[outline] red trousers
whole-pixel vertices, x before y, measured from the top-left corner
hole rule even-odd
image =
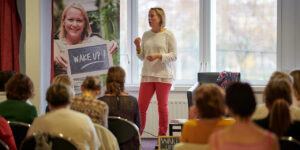
[[[168,127],[169,116],[168,105],[168,99],[170,91],[172,84],[157,82],[142,82],[140,85],[139,95],[138,99],[138,103],[140,111],[141,117],[141,134],[142,134],[145,127],[146,121],[146,113],[154,92],[156,92],[157,101],[158,103],[159,123],[159,136],[161,136],[166,135]]]

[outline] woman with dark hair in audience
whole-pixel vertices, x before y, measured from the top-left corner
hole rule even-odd
[[[125,86],[124,88],[125,78],[125,72],[121,67],[117,66],[112,66],[114,67],[109,68],[106,81],[106,89],[105,96],[104,96],[98,99],[108,104],[109,108],[109,116],[118,116],[126,119],[136,124],[140,130],[140,116],[138,104],[136,98],[132,96],[125,92]],[[134,139],[125,144],[120,146],[121,149],[137,149],[138,147],[137,142],[138,144],[138,139]]]
[[[267,107],[269,111],[269,115],[265,118],[260,120],[255,120],[255,123],[262,127],[271,131],[275,133],[278,137],[285,136],[291,136],[299,140],[300,138],[300,126],[299,121],[292,121],[292,120],[290,112],[290,106],[292,103],[291,86],[284,80],[275,80],[268,83],[264,91],[264,100]]]
[[[26,123],[31,124],[35,117],[37,117],[37,112],[35,106],[30,105],[25,101],[28,99],[32,97],[34,89],[33,84],[30,78],[25,75],[21,74],[17,74],[12,77],[9,80],[6,84],[5,89],[7,97],[7,100],[1,103],[0,104],[0,115],[9,121],[17,121]]]
[[[237,120],[233,125],[228,127],[224,129],[213,133],[209,140],[209,149],[212,150],[273,150],[279,150],[279,145],[276,136],[270,132],[265,130],[261,128],[251,121],[251,116],[255,110],[256,104],[254,94],[249,84],[245,83],[237,83],[233,83],[226,91],[226,103],[229,109],[230,114]]]
[[[81,86],[82,93],[81,95],[74,98],[71,102],[71,109],[87,114],[92,120],[95,123],[97,123],[106,127],[107,127],[108,107],[104,102],[97,100],[97,96],[101,93],[101,84],[99,78],[95,77],[88,76],[83,82]]]
[[[7,146],[8,144],[9,150],[17,150],[16,145],[13,134],[9,125],[7,121],[2,117],[0,117],[0,140],[2,140]]]
[[[193,119],[185,123],[183,129],[180,140],[181,142],[199,144],[207,144],[209,136],[215,131],[219,129],[233,124],[235,120],[228,118],[224,118],[225,112],[225,93],[223,89],[215,84],[205,84],[199,86],[196,90],[194,94],[194,103],[198,113],[199,120]]]

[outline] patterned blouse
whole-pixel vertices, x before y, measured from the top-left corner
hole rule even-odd
[[[71,109],[76,111],[81,112],[89,116],[94,123],[97,123],[106,127],[107,127],[108,110],[108,106],[107,104],[92,97],[87,95],[82,94],[82,95],[76,97],[72,99],[71,104]]]

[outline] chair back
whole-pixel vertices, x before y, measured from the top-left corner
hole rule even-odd
[[[139,141],[138,146],[141,147],[141,143],[139,131],[138,127],[132,122],[120,117],[109,116],[108,121],[108,129],[114,134],[118,141],[119,145],[123,144],[134,138],[138,137]]]
[[[0,150],[9,150],[9,148],[7,144],[3,141],[0,139]]]
[[[64,136],[63,134],[59,134],[54,136],[46,133],[35,133],[29,137],[25,139],[21,145],[20,150],[36,149],[45,150],[77,150],[77,148],[73,141],[69,138],[65,137]]]
[[[208,145],[206,144],[200,144],[184,143],[179,143],[174,146],[174,150],[206,150],[208,149]]]
[[[119,150],[119,147],[118,142],[116,138],[113,134],[112,132],[111,132],[106,128],[98,124],[94,124],[97,134],[101,144],[101,150]]]
[[[10,126],[15,140],[16,146],[18,148],[19,148],[21,143],[24,139],[26,136],[28,130],[30,126],[31,125],[26,123],[15,121],[7,121]]]
[[[300,141],[297,140],[292,137],[286,137],[284,136],[280,138],[280,149],[283,150],[300,150]]]

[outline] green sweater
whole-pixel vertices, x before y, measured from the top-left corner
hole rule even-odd
[[[28,104],[24,101],[20,100],[15,100],[9,99],[5,101],[0,103],[0,116],[4,117],[6,120],[11,121],[17,121],[26,123],[31,124],[33,121],[36,116],[37,118],[37,112],[35,106],[30,105]]]

